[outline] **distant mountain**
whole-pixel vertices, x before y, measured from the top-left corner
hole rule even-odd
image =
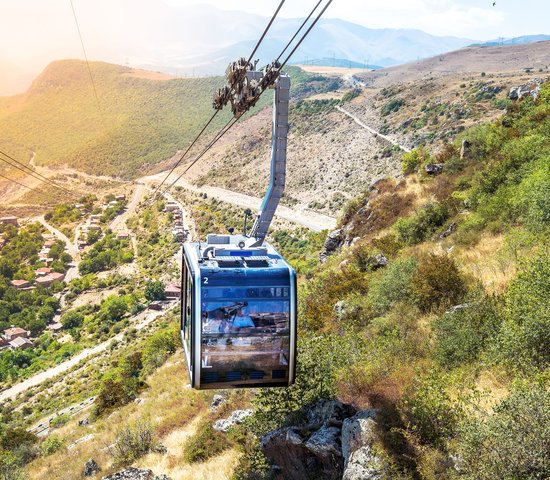
[[[470,46],[480,46],[484,47],[495,46],[520,45],[550,40],[550,35],[541,34],[537,35],[529,35],[516,37],[512,38],[491,40],[486,42],[473,44]]]
[[[316,27],[293,55],[290,63],[307,63],[311,60],[328,58],[332,66],[332,58],[339,59],[341,66],[349,65],[350,61],[361,68],[365,64],[387,67],[436,55],[461,48],[472,43],[470,39],[451,37],[441,37],[430,35],[420,30],[408,29],[371,29],[349,22],[337,19],[320,20]],[[200,53],[196,55],[175,56],[171,58],[171,63],[146,63],[139,66],[150,69],[159,69],[173,73],[194,74],[219,74],[224,71],[228,63],[238,57],[247,55],[253,48],[262,30],[267,19],[258,20],[258,16],[250,15],[249,29],[250,37],[246,38],[240,31],[241,42],[232,43],[208,53]],[[262,45],[257,56],[263,64],[275,59],[304,19],[279,19]],[[216,32],[216,38],[220,40],[224,37],[224,29],[227,25],[225,21]],[[236,38],[233,30],[226,32],[226,39]]]
[[[223,73],[228,63],[238,57],[248,55],[268,22],[268,17],[237,11],[225,11],[210,5],[173,6],[157,0],[116,0],[95,0],[91,2],[79,2],[78,13],[89,59],[189,76],[219,75]],[[293,63],[301,63],[314,59],[335,58],[362,64],[389,66],[417,60],[457,49],[476,41],[471,39],[433,36],[418,30],[396,29],[372,29],[338,19],[322,19],[291,59]],[[75,35],[73,19],[59,20],[55,35],[44,34],[36,38],[44,28],[43,23],[31,16],[26,27],[33,39],[28,41],[32,48],[25,49],[16,56],[7,48],[0,55],[0,60],[19,65],[23,69],[24,77],[14,69],[0,65],[0,95],[9,94],[24,91],[36,75],[52,61],[62,58],[82,58],[82,51]],[[279,54],[302,22],[302,19],[277,18],[258,53],[261,63],[270,62]],[[67,8],[63,2],[53,2],[47,6],[50,14],[65,19]],[[0,29],[0,43],[8,45],[13,41],[8,32]]]

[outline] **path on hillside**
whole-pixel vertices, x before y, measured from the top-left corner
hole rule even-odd
[[[145,192],[146,187],[141,183],[136,183],[135,186],[136,186],[131,200],[127,205],[124,212],[113,219],[109,227],[112,231],[116,232],[117,231],[126,230],[125,220],[135,213],[139,204],[142,199]]]
[[[205,193],[209,196],[228,203],[244,208],[248,208],[258,211],[261,205],[262,199],[217,187],[205,185],[206,186],[197,187],[184,178],[180,178],[175,184],[175,186],[180,186],[188,190],[198,193]],[[304,226],[314,231],[331,230],[336,227],[337,219],[326,215],[321,214],[305,209],[298,210],[296,211],[283,205],[279,205],[276,211],[275,216]],[[140,181],[158,183],[163,179],[167,172],[141,178]]]
[[[95,355],[107,349],[113,341],[121,342],[127,329],[108,340],[94,347],[86,349],[70,359],[45,371],[39,373],[1,392],[0,393],[0,402],[12,398],[25,391],[69,370],[83,360],[93,355]],[[168,310],[156,311],[147,310],[136,316],[134,319],[135,324],[131,324],[128,328],[134,328],[137,330],[141,330],[150,324],[157,318],[167,313],[180,303],[175,301]]]
[[[368,126],[364,123],[356,116],[351,113],[340,106],[336,106],[336,109],[343,113],[352,119],[359,125],[370,132],[372,134],[381,138],[385,140],[393,145],[397,146],[401,149],[406,152],[412,151],[407,147],[398,143],[398,142],[374,129]]]

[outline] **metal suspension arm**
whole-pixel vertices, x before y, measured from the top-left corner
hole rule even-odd
[[[276,81],[274,85],[275,90],[273,112],[272,141],[270,176],[270,182],[265,196],[249,236],[255,240],[254,245],[261,245],[265,238],[274,215],[285,188],[287,143],[290,80],[289,76],[285,74],[281,74]]]

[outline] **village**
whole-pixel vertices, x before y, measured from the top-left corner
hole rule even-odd
[[[136,264],[137,242],[135,236],[126,226],[126,220],[134,211],[141,196],[136,189],[130,212],[125,194],[109,195],[102,204],[91,209],[89,204],[77,203],[71,206],[78,214],[78,222],[74,228],[74,235],[72,239],[47,222],[44,217],[27,219],[9,215],[0,217],[0,225],[7,228],[18,229],[37,221],[47,230],[40,235],[43,241],[34,263],[36,267],[31,275],[27,275],[23,278],[15,277],[9,281],[11,285],[17,292],[32,292],[36,290],[49,292],[56,301],[54,314],[44,330],[49,332],[61,343],[70,342],[71,338],[62,322],[63,315],[70,310],[71,290],[71,281],[81,278],[83,274],[79,266],[90,254],[97,242],[109,235],[133,251],[132,263]],[[22,325],[11,324],[0,333],[0,355],[3,350],[23,350],[32,349],[39,342],[40,332],[33,333]],[[174,243],[180,244],[187,240],[190,231],[185,223],[181,204],[172,199],[167,199],[162,212],[169,217],[170,232]],[[145,305],[146,310],[157,312],[170,308],[172,303],[180,301],[181,291],[179,281],[163,282],[163,291]],[[4,234],[0,234],[0,254],[7,241]],[[105,277],[108,271],[98,273],[98,277]],[[101,288],[88,290],[88,295],[96,289],[100,294]],[[144,281],[155,280],[145,277]],[[127,276],[133,272],[128,270]]]

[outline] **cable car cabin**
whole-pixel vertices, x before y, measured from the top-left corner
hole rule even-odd
[[[294,270],[271,246],[265,243],[258,247],[244,247],[250,238],[239,235],[208,235],[206,243],[186,243],[184,247],[181,332],[192,387],[198,389],[211,389],[288,386],[294,382],[296,349],[296,279]]]

